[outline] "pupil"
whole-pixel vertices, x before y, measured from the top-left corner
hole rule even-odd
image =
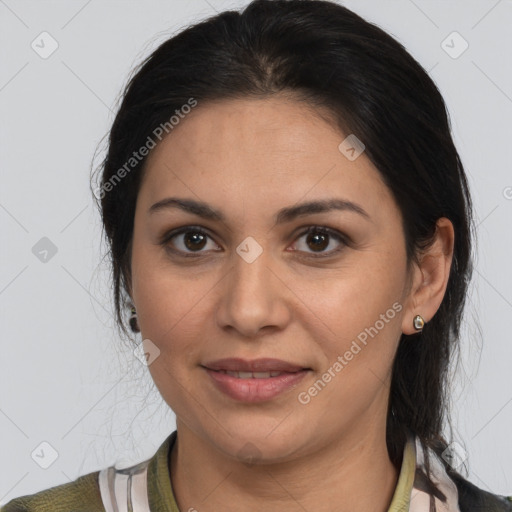
[[[196,249],[200,249],[205,246],[204,245],[205,240],[205,236],[200,233],[196,233],[190,232],[185,235],[185,244],[187,248],[192,250]],[[197,241],[203,241],[203,245],[199,246],[197,245]],[[188,242],[192,239],[193,240],[191,244]],[[191,237],[190,233],[193,233]]]
[[[312,239],[316,240],[313,248],[317,247],[316,248],[321,250],[328,246],[328,243],[326,243],[327,237],[328,236],[324,234],[320,234],[316,233],[318,234],[310,235],[308,238],[308,242]],[[324,240],[320,242],[320,244],[317,243],[320,237],[324,238],[322,239]]]

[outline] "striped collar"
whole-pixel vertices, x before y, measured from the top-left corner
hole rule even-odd
[[[388,512],[460,512],[457,487],[453,481],[448,475],[442,462],[435,452],[429,448],[428,452],[430,464],[430,480],[428,479],[425,462],[425,451],[418,437],[409,432],[404,449],[401,469],[395,491]]]
[[[173,492],[169,475],[168,456],[176,440],[177,430],[165,439],[152,458],[130,467],[121,469],[114,466],[101,470],[98,477],[101,496],[106,512],[179,512]],[[446,472],[443,464],[436,454],[430,450],[431,482],[426,478],[424,450],[418,438],[409,433],[404,449],[402,464],[395,491],[388,512],[449,512],[459,512],[457,488]]]

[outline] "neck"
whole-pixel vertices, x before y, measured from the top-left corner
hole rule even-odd
[[[226,511],[247,512],[257,510],[272,512],[287,510],[314,510],[318,512],[350,512],[356,511],[387,512],[397,483],[399,469],[394,466],[389,458],[384,433],[378,424],[368,429],[362,437],[360,430],[337,437],[335,442],[328,442],[324,447],[306,455],[287,462],[248,464],[227,456],[210,443],[197,435],[178,420],[178,435],[170,457],[170,471],[173,490],[179,509],[183,511],[195,510],[202,512]]]

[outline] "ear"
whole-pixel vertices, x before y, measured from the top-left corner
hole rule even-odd
[[[413,334],[418,332],[413,325],[413,318],[418,314],[422,316],[426,323],[430,321],[437,311],[444,297],[449,278],[454,246],[454,229],[450,220],[444,217],[437,220],[435,238],[431,246],[418,255],[419,262],[414,264],[412,271],[411,285],[402,322],[402,333],[407,334]]]

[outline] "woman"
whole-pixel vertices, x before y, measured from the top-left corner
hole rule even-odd
[[[443,98],[427,74],[396,40],[342,6],[327,1],[254,0],[241,12],[226,12],[191,27],[165,42],[143,63],[129,83],[110,133],[108,153],[102,167],[101,186],[95,190],[111,252],[117,320],[125,333],[123,307],[131,307],[130,328],[142,334],[145,361],[161,395],[176,415],[177,428],[150,459],[123,470],[110,467],[81,477],[73,482],[10,501],[2,510],[211,511],[287,510],[346,511],[510,511],[512,498],[489,493],[473,485],[458,472],[464,459],[457,444],[447,442],[446,371],[457,342],[471,269],[471,201],[464,170],[452,140]]]

